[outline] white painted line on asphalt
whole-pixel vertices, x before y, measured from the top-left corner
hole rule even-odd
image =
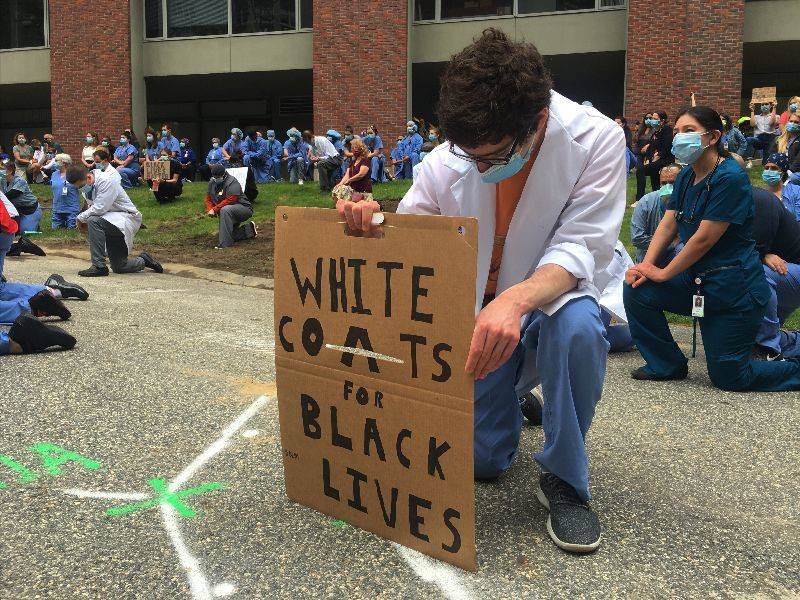
[[[216,597],[225,597],[233,595],[236,591],[236,587],[230,583],[222,583],[215,586],[213,592]]]
[[[260,434],[260,430],[256,429],[248,429],[248,430],[243,431],[242,436],[246,438],[252,438],[257,436]]]
[[[109,499],[129,501],[136,501],[145,500],[151,497],[151,495],[144,493],[127,493],[105,492],[75,489],[64,489],[63,492],[67,494],[83,498],[105,499]]]
[[[136,290],[128,292],[130,294],[145,294],[168,293],[174,293],[187,292],[190,290],[186,289],[163,290],[161,289],[145,289],[141,290]]]
[[[175,508],[161,503],[160,509],[165,528],[182,567],[186,573],[192,596],[194,600],[209,600],[213,598],[210,584],[201,567],[199,561],[189,550],[183,538],[175,513]]]
[[[472,596],[461,580],[459,573],[454,567],[399,544],[393,543],[395,548],[403,559],[407,562],[412,569],[422,580],[436,585],[445,597],[451,600],[470,600]]]
[[[359,348],[348,347],[330,344],[324,345],[328,349],[344,353],[368,358],[372,358],[398,364],[404,364],[404,360]]]

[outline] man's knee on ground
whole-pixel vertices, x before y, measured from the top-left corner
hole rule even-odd
[[[715,358],[708,358],[707,363],[709,376],[713,385],[721,390],[734,392],[743,391],[747,389],[750,383],[748,375],[750,370],[746,361],[742,361],[738,354],[736,357],[728,356],[722,356]]]

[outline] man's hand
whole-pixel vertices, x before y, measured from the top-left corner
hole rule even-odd
[[[213,217],[217,215],[216,214],[214,210],[212,209],[208,211],[207,214],[209,217]]]
[[[374,213],[380,211],[380,205],[375,201],[368,201],[354,202],[347,200],[339,200],[335,206],[340,216],[345,219],[349,229],[356,231],[361,231],[368,232],[374,229],[372,223],[372,217]]]
[[[484,308],[478,315],[475,326],[465,369],[467,373],[474,374],[476,380],[480,380],[496,370],[510,359],[520,340],[522,311],[513,299],[513,294],[501,294]]]
[[[86,234],[88,231],[88,225],[87,223],[83,221],[77,220],[76,223],[77,228],[79,232]]]
[[[775,272],[785,277],[788,273],[787,265],[786,261],[779,256],[774,254],[766,254],[763,260],[763,262]]]

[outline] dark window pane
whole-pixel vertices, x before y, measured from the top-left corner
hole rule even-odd
[[[414,20],[417,21],[431,20],[435,19],[435,0],[415,0],[414,5]]]
[[[145,38],[159,38],[163,36],[163,25],[162,2],[161,0],[145,0],[145,19],[146,23]]]
[[[251,33],[275,31],[293,30],[296,26],[295,15],[295,0],[232,0],[233,33]]]
[[[513,14],[513,0],[441,0],[441,18],[446,19],[470,17],[491,16],[501,16]]]
[[[0,49],[35,47],[45,46],[44,25],[44,0],[0,0],[0,14],[2,14],[2,26],[0,26]]]
[[[595,0],[519,0],[518,10],[520,14],[550,12],[595,9]]]
[[[301,0],[300,7],[301,5],[301,20],[300,27],[309,29],[313,27],[313,0]]]
[[[217,35],[228,34],[227,0],[204,0],[200,3],[196,0],[167,0],[167,15],[168,37],[179,37]]]

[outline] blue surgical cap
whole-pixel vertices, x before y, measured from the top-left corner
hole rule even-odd
[[[337,139],[341,139],[341,134],[337,131],[333,129],[329,129],[326,133],[327,136],[333,137]]]

